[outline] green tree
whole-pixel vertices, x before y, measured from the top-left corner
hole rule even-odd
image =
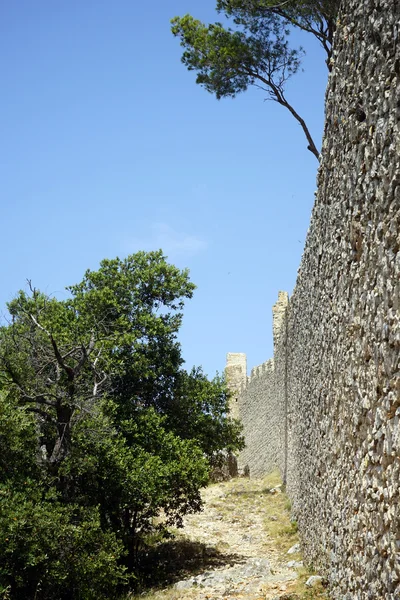
[[[43,423],[43,439],[47,464],[57,467],[68,453],[71,443],[71,430],[75,422],[94,408],[98,399],[111,394],[136,407],[155,406],[183,362],[176,336],[181,323],[184,298],[191,298],[195,286],[189,281],[188,273],[166,263],[161,252],[145,253],[141,252],[126,259],[104,260],[97,272],[87,271],[82,283],[69,288],[73,298],[61,302],[47,297],[31,287],[31,295],[21,292],[8,306],[13,322],[0,332],[0,364],[3,374],[3,384],[18,400],[19,404],[40,417]]]
[[[40,470],[37,463],[38,446],[37,443],[37,433],[33,416],[18,408],[12,400],[7,395],[0,391],[0,481],[20,481],[24,482],[28,478],[34,478],[40,476]]]
[[[29,293],[21,292],[9,305],[10,323],[0,329],[0,440],[2,479],[10,498],[25,498],[26,516],[15,517],[23,522],[36,521],[36,543],[23,528],[28,543],[23,547],[21,533],[0,581],[5,591],[10,585],[16,598],[18,589],[39,599],[53,595],[63,576],[72,598],[92,599],[84,581],[98,573],[86,564],[119,566],[114,577],[105,578],[115,585],[125,577],[123,567],[134,573],[139,546],[155,526],[155,517],[163,510],[165,524],[180,524],[183,515],[201,508],[200,488],[207,483],[211,461],[224,449],[235,450],[243,446],[239,425],[227,416],[227,394],[222,380],[210,381],[198,370],[188,374],[183,370],[180,346],[177,339],[185,299],[192,297],[194,288],[187,273],[167,263],[162,251],[147,253],[141,252],[127,258],[102,261],[99,271],[87,271],[82,282],[69,288],[72,297],[63,301],[49,298],[31,286]],[[77,557],[76,570],[63,575],[61,566],[44,567],[43,555],[58,564],[62,543],[70,529],[74,534],[71,550]],[[0,536],[9,537],[8,528],[13,517],[9,513],[0,524]],[[22,563],[29,558],[33,566],[30,575],[11,560],[13,555]],[[106,581],[99,575],[95,589],[101,598]],[[87,531],[87,544],[83,544],[83,531]]]
[[[64,502],[43,470],[41,465],[37,423],[34,415],[16,404],[10,396],[0,392],[0,598],[17,600],[38,599],[45,600],[79,598],[90,600],[97,598],[108,598],[118,585],[126,582],[125,568],[119,562],[124,547],[112,531],[103,531],[97,508]]]
[[[0,484],[0,552],[2,559],[0,563],[0,598],[16,600],[55,600],[68,600],[75,598],[86,600],[106,599],[112,597],[117,586],[124,583],[126,579],[124,567],[118,561],[123,550],[122,545],[111,531],[103,531],[97,510],[64,503],[51,491],[46,492],[40,485],[28,480],[23,490],[8,484]]]
[[[218,98],[233,97],[253,85],[267,92],[269,98],[287,109],[300,125],[307,140],[307,148],[319,159],[319,153],[306,123],[286,97],[285,85],[289,78],[299,70],[303,53],[302,48],[294,49],[289,46],[289,38],[290,26],[294,26],[315,36],[322,45],[327,55],[327,64],[330,65],[333,37],[339,0],[290,0],[283,2],[272,0],[217,0],[217,10],[233,20],[235,28],[226,27],[220,22],[207,25],[189,15],[172,18],[172,33],[179,38],[184,49],[182,61],[189,69],[197,72],[196,82]]]
[[[244,447],[244,439],[241,435],[241,426],[239,422],[227,416],[227,409],[229,397],[225,380],[217,376],[212,381],[208,380],[200,368],[193,368],[191,372],[182,371],[177,378],[172,401],[165,411],[167,419],[167,426],[184,439],[194,439],[208,459],[212,466],[220,466],[226,452],[233,452]]]
[[[71,452],[60,467],[60,475],[69,483],[68,496],[80,505],[98,506],[104,528],[112,530],[123,543],[126,553],[124,561],[130,572],[134,571],[140,546],[154,528],[162,530],[169,525],[180,525],[185,514],[201,509],[201,500],[199,491],[208,481],[208,464],[196,442],[192,440],[183,440],[173,433],[166,430],[164,420],[151,408],[140,410],[134,418],[122,421],[117,417],[116,407],[112,401],[108,401],[101,414],[83,419],[73,431]],[[164,515],[163,523],[155,527],[154,520],[162,508]]]

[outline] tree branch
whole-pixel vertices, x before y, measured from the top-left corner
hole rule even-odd
[[[69,381],[71,382],[74,380],[75,374],[73,369],[64,363],[63,359],[60,353],[57,345],[56,342],[51,334],[48,335],[50,335],[50,339],[57,361],[60,366],[66,373]]]
[[[45,399],[45,397],[41,394],[40,394],[36,396],[31,396],[27,394],[21,389],[20,390],[22,395],[21,397],[21,401],[28,402],[33,402],[51,407],[52,408],[56,408],[57,404],[56,402],[52,402]]]
[[[66,373],[69,381],[73,382],[75,374],[74,370],[64,363],[63,359],[59,350],[56,342],[52,334],[44,327],[43,327],[31,313],[29,313],[29,317],[36,326],[48,336],[51,342],[53,349],[54,353],[58,363],[61,367]]]
[[[98,388],[107,380],[107,374],[104,373],[103,375],[104,375],[100,382],[95,381],[92,394],[93,394],[93,397],[96,397]]]
[[[319,162],[319,153],[308,128],[304,120],[290,104],[286,99],[281,89],[270,79],[265,78],[256,72],[248,71],[249,75],[265,84],[270,91],[271,95],[273,95],[276,102],[288,109],[289,111],[298,122],[302,128],[308,142],[307,148],[317,159]]]
[[[95,337],[94,332],[92,332],[89,344],[87,350],[84,345],[81,346],[82,356],[77,366],[75,367],[74,372],[75,376],[77,376],[82,368],[86,361],[88,361],[90,355],[94,348],[95,344]]]
[[[33,322],[39,329],[47,334],[47,336],[51,338],[51,334],[43,327],[31,313],[29,313],[29,316],[30,318]]]
[[[30,412],[32,412],[39,415],[47,421],[54,425],[55,426],[57,425],[56,420],[50,415],[44,411],[39,408],[35,407],[25,407],[25,411]]]

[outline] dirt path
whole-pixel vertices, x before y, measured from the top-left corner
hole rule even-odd
[[[173,540],[160,546],[158,555],[150,560],[153,584],[156,580],[162,582],[163,589],[150,593],[144,593],[139,597],[148,600],[312,600],[327,598],[325,589],[319,584],[314,588],[305,587],[304,583],[309,575],[302,567],[295,524],[291,523],[288,501],[281,489],[278,474],[273,474],[261,480],[238,479],[213,485],[203,490],[204,510],[200,513],[187,516],[184,521],[184,527]],[[287,553],[297,546],[297,552]]]
[[[238,599],[254,600],[296,597],[289,593],[298,574],[294,567],[301,566],[299,554],[288,555],[286,550],[298,541],[295,532],[288,519],[287,502],[278,484],[278,479],[258,480],[240,479],[211,486],[204,490],[203,495],[205,506],[202,513],[188,516],[185,520],[183,535],[192,541],[201,543],[210,553],[217,552],[219,556],[227,558],[221,565],[207,570],[195,576],[188,577],[175,584],[175,590],[182,593],[181,597],[185,598],[217,600]],[[275,536],[268,535],[268,529],[277,534],[282,530],[278,548]]]

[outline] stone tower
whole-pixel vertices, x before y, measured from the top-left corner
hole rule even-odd
[[[239,418],[239,411],[238,398],[242,387],[246,384],[247,378],[247,363],[246,354],[242,353],[228,353],[225,371],[228,387],[232,394],[230,402],[230,413],[233,418]]]
[[[288,305],[289,301],[288,293],[283,291],[279,291],[278,296],[278,300],[273,306],[272,313],[273,311],[273,330],[274,350],[275,350],[282,332],[282,327]]]

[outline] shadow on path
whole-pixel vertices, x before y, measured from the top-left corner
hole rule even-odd
[[[203,543],[186,540],[171,540],[160,544],[140,554],[139,563],[141,586],[142,590],[150,587],[154,589],[173,584],[185,578],[197,575],[207,570],[242,564],[246,561],[246,557],[237,554],[220,552],[216,549]]]

